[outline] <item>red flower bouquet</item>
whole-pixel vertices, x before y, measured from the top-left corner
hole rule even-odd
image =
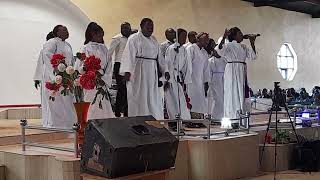
[[[53,74],[55,75],[55,79],[50,82],[46,82],[46,83],[45,87],[50,91],[50,95],[49,99],[54,101],[56,95],[59,90],[61,94],[65,96],[70,94],[71,93],[75,93],[75,96],[81,96],[81,94],[77,94],[75,91],[76,87],[74,82],[78,77],[79,73],[74,70],[73,66],[68,66],[65,61],[65,56],[62,54],[53,54],[51,59],[50,62],[53,68]]]
[[[89,90],[93,90],[93,89],[97,90],[97,92],[92,103],[93,105],[96,101],[98,96],[101,95],[102,97],[99,101],[99,107],[102,108],[102,101],[104,98],[109,99],[108,85],[106,84],[102,78],[105,72],[105,71],[101,66],[101,60],[93,55],[89,56],[84,59],[84,55],[81,53],[77,53],[77,57],[81,60],[83,61],[83,67],[81,67],[79,71],[81,72],[80,79],[80,84],[83,89]]]

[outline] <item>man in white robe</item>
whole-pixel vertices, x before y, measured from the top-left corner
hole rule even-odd
[[[121,33],[112,38],[109,48],[109,55],[111,59],[114,52],[114,62],[115,60],[114,66],[113,73],[116,79],[117,87],[117,91],[115,107],[115,113],[116,117],[120,117],[122,112],[125,118],[126,117],[128,116],[127,91],[127,89],[126,84],[124,80],[124,77],[119,74],[120,67],[121,65],[122,55],[129,37],[131,34],[131,25],[127,22],[125,22],[121,24]]]
[[[170,79],[168,83],[169,84],[165,84],[165,98],[167,109],[168,114],[170,119],[175,119],[176,115],[180,114],[181,119],[191,119],[190,112],[187,106],[185,95],[184,91],[183,86],[191,83],[191,68],[190,63],[187,58],[187,54],[186,49],[182,46],[186,40],[187,32],[182,29],[178,29],[178,40],[179,46],[178,44],[174,44],[168,47],[165,58],[166,62],[168,63],[168,67],[170,75]]]
[[[255,44],[255,37],[250,37],[251,48],[248,47],[244,44],[240,44],[243,40],[243,35],[239,28],[234,28],[230,29],[229,40],[230,41],[226,46],[223,55],[227,59],[227,64],[225,69],[224,80],[225,78],[224,85],[224,117],[233,119],[239,117],[237,113],[239,110],[244,112],[245,88],[247,79],[246,76],[246,59],[252,60],[256,59]]]
[[[48,100],[42,103],[47,103],[47,111],[42,113],[43,125],[44,127],[55,128],[72,129],[73,124],[77,122],[77,118],[75,109],[73,104],[74,100],[72,94],[64,96],[59,92],[57,92],[55,97],[55,101],[49,100],[50,95],[50,91],[46,88],[42,88],[43,97],[48,99]],[[67,65],[72,66],[74,63],[74,58],[72,50],[70,44],[65,41],[69,36],[67,28],[61,25],[59,25],[54,28],[53,33],[55,37],[46,42],[42,51],[44,65],[43,72],[42,81],[43,79],[42,86],[45,87],[45,82],[50,82],[56,79],[53,73],[53,68],[50,62],[52,55],[57,54],[63,54],[65,57],[65,61]]]
[[[159,81],[158,71],[166,72],[166,79],[169,79],[169,75],[166,64],[161,54],[160,47],[154,36],[152,36],[153,30],[153,22],[150,18],[145,18],[140,22],[141,31],[130,36],[122,56],[122,63],[120,69],[120,74],[124,75],[127,82],[128,112],[128,116],[143,116],[152,115],[156,119],[162,120],[164,117],[163,107],[161,99],[160,90],[158,86],[158,79]],[[158,63],[160,68],[158,70]]]
[[[183,45],[185,48],[186,48],[191,45],[196,43],[197,41],[197,37],[196,39],[197,34],[198,33],[194,31],[190,31],[188,34],[188,40],[189,42]]]
[[[206,90],[209,77],[208,54],[206,50],[203,48],[208,45],[209,41],[209,35],[206,33],[200,33],[197,38],[198,38],[198,42],[187,47],[187,57],[189,62],[191,62],[192,68],[192,83],[188,85],[187,90],[188,88],[188,94],[191,100],[190,102],[191,102],[192,107],[191,112],[196,113],[202,114],[202,115],[207,112],[207,103],[205,95]]]

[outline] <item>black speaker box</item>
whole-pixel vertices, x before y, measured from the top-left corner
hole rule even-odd
[[[81,171],[90,174],[110,178],[114,178],[151,171],[168,169],[174,167],[179,140],[165,128],[149,122],[156,121],[152,116],[144,116],[142,117],[116,118],[95,120],[90,120],[87,125],[85,132],[84,145],[83,143],[81,158]]]

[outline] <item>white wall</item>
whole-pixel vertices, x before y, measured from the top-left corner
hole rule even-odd
[[[67,41],[73,46],[74,53],[78,51],[84,40],[84,32],[89,20],[87,16],[76,6],[68,0],[0,0],[0,53],[1,51],[0,60],[1,67],[0,74],[0,104],[19,104],[40,103],[40,92],[35,90],[32,80],[38,57],[38,53],[45,41],[47,33],[51,31],[55,25],[60,24],[66,25],[69,29],[70,37]]]

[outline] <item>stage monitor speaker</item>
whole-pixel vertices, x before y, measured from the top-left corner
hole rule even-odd
[[[85,132],[84,143],[82,148],[81,161],[81,172],[92,174],[109,178],[114,178],[151,171],[168,169],[174,167],[179,140],[170,133],[167,129],[163,127],[151,116],[144,116],[142,117],[116,118],[96,120],[90,120],[87,125]]]

